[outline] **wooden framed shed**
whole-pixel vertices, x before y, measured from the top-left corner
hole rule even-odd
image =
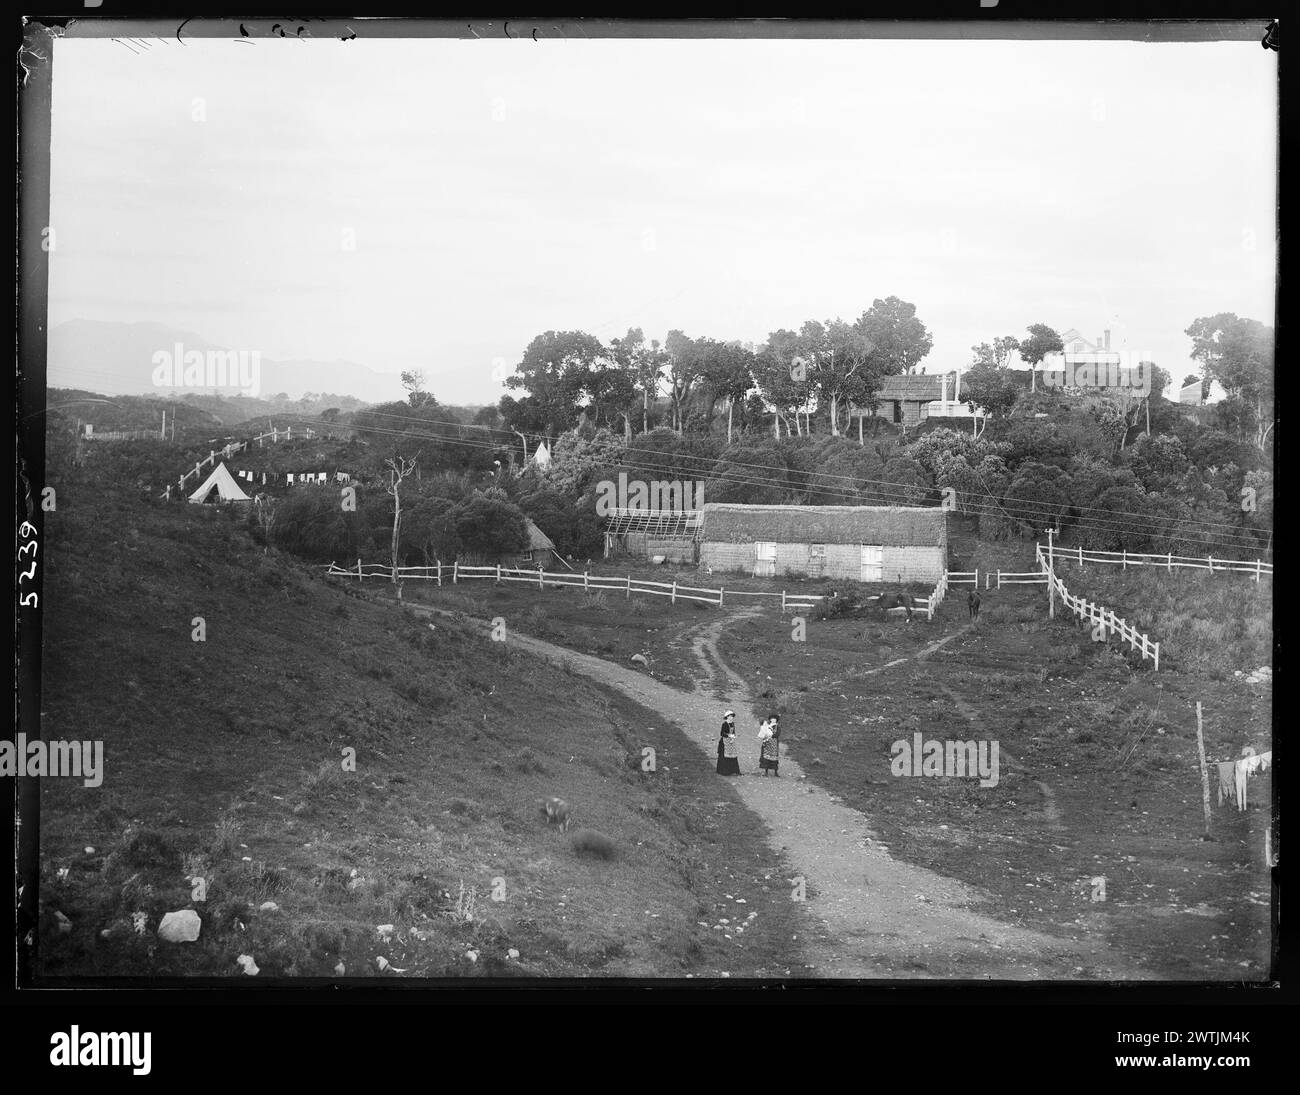
[[[604,556],[609,559],[616,548],[632,554],[649,558],[662,555],[668,562],[694,564],[697,560],[697,540],[701,515],[699,510],[646,510],[630,508],[617,508],[606,521]]]
[[[754,576],[832,577],[867,582],[936,582],[944,573],[947,561],[947,527],[945,511],[935,507],[776,506],[706,503],[702,512],[699,563],[716,571],[742,572]]]

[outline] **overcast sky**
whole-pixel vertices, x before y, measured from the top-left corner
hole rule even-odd
[[[1228,310],[1273,323],[1276,183],[1276,55],[1257,44],[591,40],[364,41],[156,41],[140,55],[113,41],[61,40],[55,44],[50,319],[152,320],[274,358],[350,359],[384,372],[421,367],[442,402],[494,402],[503,390],[492,376],[497,358],[513,367],[534,335],[549,329],[584,329],[607,341],[633,325],[662,340],[667,330],[754,341],[809,318],[855,318],[879,296],[911,300],[934,337],[928,372],[969,362],[971,345],[1040,322],[1092,336],[1111,328],[1113,346],[1147,350],[1178,379],[1192,368],[1184,329],[1197,316]]]

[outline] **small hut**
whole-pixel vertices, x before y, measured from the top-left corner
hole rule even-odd
[[[516,567],[544,565],[555,552],[555,544],[530,518],[525,517],[528,542],[525,547],[516,553],[504,555],[499,559],[500,564]]]
[[[777,506],[706,503],[703,509],[699,557],[700,564],[718,571],[741,572],[755,576],[834,577],[866,582],[934,582],[944,573],[947,560],[946,512],[932,507]]]

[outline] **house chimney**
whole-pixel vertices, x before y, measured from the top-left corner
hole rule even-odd
[[[1111,333],[1109,329],[1104,331],[1104,349],[1109,350],[1110,348],[1110,337]]]
[[[1103,347],[1104,340],[1100,335],[1096,341],[1096,345],[1099,350]]]

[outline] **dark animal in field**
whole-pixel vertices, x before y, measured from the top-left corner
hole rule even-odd
[[[980,612],[981,598],[978,590],[974,590],[968,594],[968,613],[971,621],[978,621]]]

